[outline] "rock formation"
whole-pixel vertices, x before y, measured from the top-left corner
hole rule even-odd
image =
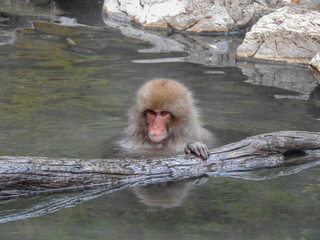
[[[257,1],[251,0],[189,0],[105,0],[103,10],[110,17],[128,21],[132,21],[146,27],[166,28],[170,27],[176,30],[191,32],[228,32],[241,29],[253,23],[264,14],[269,13],[272,9],[281,7],[289,3],[289,0],[261,0]]]
[[[237,57],[242,58],[250,57],[254,60],[267,60],[291,63],[306,64],[310,64],[310,60],[320,51],[320,12],[313,10],[291,6],[287,6],[267,15],[263,16],[252,28],[251,31],[246,34],[243,44],[238,47],[237,52]]]
[[[311,61],[311,71],[318,82],[320,85],[320,51]]]
[[[311,66],[313,67],[320,72],[320,52],[311,60]],[[318,50],[320,51],[320,49]]]

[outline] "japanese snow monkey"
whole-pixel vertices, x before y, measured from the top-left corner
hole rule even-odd
[[[129,112],[129,124],[125,132],[127,137],[121,141],[122,147],[129,153],[154,155],[163,154],[174,154],[184,152],[188,154],[192,153],[204,159],[209,158],[209,152],[206,144],[212,142],[212,137],[210,133],[201,126],[197,109],[194,105],[194,101],[192,95],[185,86],[178,82],[168,79],[155,79],[144,84],[139,90],[137,94],[136,103]]]

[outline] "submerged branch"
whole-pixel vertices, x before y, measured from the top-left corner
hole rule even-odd
[[[0,157],[0,198],[8,198],[35,194],[68,191],[72,190],[76,191],[93,188],[103,188],[107,191],[132,186],[171,181],[175,181],[203,176],[235,175],[240,172],[268,168],[300,164],[320,160],[320,133],[295,131],[286,131],[257,135],[243,140],[211,150],[210,158],[205,161],[191,155],[182,155],[153,159],[135,159],[131,158],[121,159],[76,159],[33,157],[10,157],[6,156]]]

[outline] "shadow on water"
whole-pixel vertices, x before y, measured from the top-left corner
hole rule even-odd
[[[284,130],[320,131],[320,105],[319,88],[308,68],[298,66],[240,62],[233,57],[237,47],[242,42],[242,36],[191,36],[148,29],[134,28],[130,25],[115,23],[102,17],[102,1],[46,1],[39,5],[27,4],[23,1],[7,1],[0,8],[0,155],[31,155],[35,156],[92,158],[111,157],[109,147],[121,134],[127,120],[126,113],[134,98],[136,91],[145,80],[155,77],[165,77],[180,80],[193,91],[201,110],[203,123],[215,136],[219,145],[230,143],[254,134]],[[320,199],[319,167],[312,165],[304,165],[239,174],[235,176],[205,179],[151,186],[140,186],[107,193],[102,189],[77,193],[70,193],[0,201],[0,239],[106,239],[168,239],[319,239],[320,233],[319,205]]]

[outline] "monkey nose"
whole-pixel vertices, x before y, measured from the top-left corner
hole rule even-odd
[[[161,122],[157,121],[155,121],[151,124],[151,128],[153,132],[158,133],[156,132],[161,132],[162,130]]]
[[[157,117],[156,117],[153,122],[152,124],[152,128],[157,129],[160,127],[161,123],[159,118]]]
[[[160,124],[154,123],[152,126],[153,129],[155,130],[159,128]]]

